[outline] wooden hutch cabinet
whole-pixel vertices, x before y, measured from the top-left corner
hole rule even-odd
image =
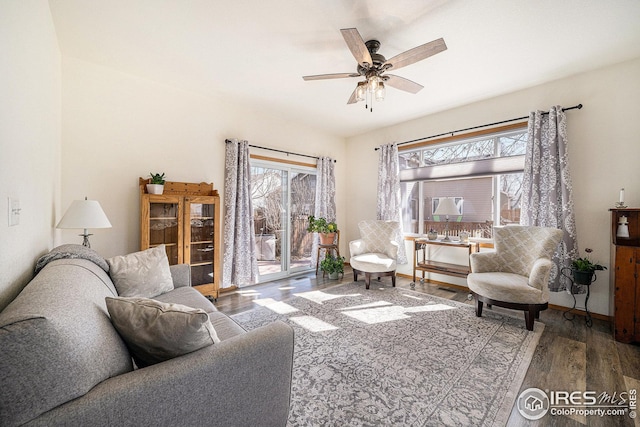
[[[215,300],[218,296],[221,273],[220,261],[222,248],[220,227],[221,223],[219,194],[210,183],[197,183],[165,182],[163,195],[149,194],[146,189],[147,179],[139,178],[140,194],[140,224],[141,234],[140,245],[141,251],[164,243],[170,265],[183,263],[190,264],[192,286],[206,296]]]
[[[611,209],[612,242],[614,246],[612,250],[612,279],[614,290],[614,338],[618,341],[627,343],[634,342],[640,342],[640,277],[640,221],[640,209],[624,208],[626,209]],[[617,237],[617,232],[620,220],[622,216],[627,217],[629,237]]]

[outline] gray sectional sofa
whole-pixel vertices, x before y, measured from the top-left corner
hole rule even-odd
[[[175,289],[155,297],[159,301],[175,303],[206,310],[221,342],[181,356],[140,369],[136,368],[126,345],[112,324],[105,303],[105,297],[117,296],[116,288],[104,268],[89,259],[60,257],[49,261],[10,305],[0,313],[0,425],[57,426],[285,426],[289,409],[293,352],[293,329],[279,321],[247,332],[216,308],[190,285],[189,266],[170,266]]]

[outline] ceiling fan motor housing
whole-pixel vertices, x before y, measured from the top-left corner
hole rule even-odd
[[[378,75],[382,70],[382,65],[386,62],[386,58],[382,55],[377,53],[380,47],[380,42],[377,40],[368,40],[365,44],[370,54],[373,64],[368,68],[358,65],[357,70],[358,74],[369,77],[371,75]]]

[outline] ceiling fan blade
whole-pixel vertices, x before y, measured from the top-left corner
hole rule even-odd
[[[348,104],[352,104],[357,103],[356,95],[357,87],[352,93],[347,103]]]
[[[341,32],[345,41],[353,56],[361,66],[368,68],[373,65],[373,61],[369,52],[360,34],[356,28],[350,28],[346,29],[341,29]]]
[[[385,84],[394,88],[415,94],[421,90],[423,86],[408,79],[399,76],[387,74],[384,76],[389,78],[385,80]]]
[[[448,49],[442,37],[438,39],[433,41],[419,46],[399,54],[386,61],[384,65],[391,65],[393,70],[406,66],[427,58]]]
[[[316,80],[335,79],[353,77],[357,77],[361,76],[359,74],[351,73],[337,73],[333,74],[326,74],[306,76],[302,76],[305,81]]]

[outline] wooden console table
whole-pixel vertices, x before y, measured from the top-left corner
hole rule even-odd
[[[449,275],[457,277],[466,278],[471,271],[469,262],[465,265],[436,261],[432,260],[427,257],[427,250],[429,246],[442,246],[458,248],[463,248],[467,250],[469,256],[474,253],[479,251],[479,243],[475,242],[469,242],[465,243],[458,241],[453,241],[447,242],[440,240],[430,240],[422,238],[414,239],[414,255],[413,280],[411,284],[411,288],[415,288],[416,276],[416,271],[422,271],[421,283],[424,281],[424,273],[429,272]]]

